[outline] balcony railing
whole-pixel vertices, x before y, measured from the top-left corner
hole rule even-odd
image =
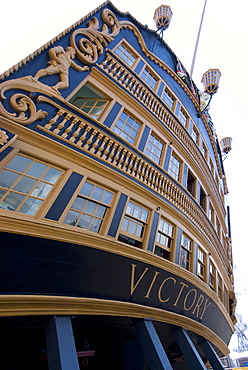
[[[139,78],[122,65],[112,54],[108,53],[104,61],[98,66],[115,80],[124,88],[129,92],[155,116],[161,123],[165,125],[187,151],[193,159],[209,186],[217,202],[222,214],[222,217],[225,217],[225,211],[220,194],[209,168],[201,154],[200,150],[193,141],[189,134],[172,114],[158,97],[147,88]],[[212,145],[215,145],[214,141]],[[212,134],[211,129],[210,132]]]
[[[114,139],[115,135],[112,131],[109,136],[102,130],[77,117],[70,112],[64,109],[60,109],[58,105],[53,102],[49,99],[41,96],[40,100],[48,102],[56,106],[58,112],[43,126],[36,126],[41,130],[46,132],[73,146],[78,148],[86,154],[89,153],[94,156],[111,165],[113,169],[117,169],[127,176],[127,174],[159,195],[161,200],[165,199],[168,201],[193,222],[193,223],[209,241],[213,248],[220,256],[225,267],[227,268],[226,258],[219,239],[206,215],[196,203],[172,181],[161,171],[154,167],[147,161],[126,146],[121,144],[118,136]]]

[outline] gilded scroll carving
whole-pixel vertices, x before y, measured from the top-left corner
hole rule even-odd
[[[93,65],[97,61],[98,57],[102,54],[104,49],[114,38],[118,34],[120,30],[120,26],[118,21],[115,15],[108,9],[104,9],[101,15],[104,22],[103,26],[101,31],[99,31],[99,23],[98,18],[94,17],[90,20],[88,24],[88,28],[81,28],[74,31],[71,36],[70,41],[72,47],[76,50],[76,54],[79,60],[83,63],[87,65]]]
[[[8,103],[15,112],[13,113],[5,109],[2,103],[6,98],[4,94],[7,90],[19,89],[31,92],[36,92],[37,90],[32,82],[32,76],[24,77],[3,82],[0,86],[0,100],[2,101],[0,104],[0,115],[1,115],[15,122],[25,125],[27,125],[35,121],[35,120],[44,118],[47,114],[47,112],[41,110],[37,110],[35,103],[32,99],[32,97],[24,94],[25,93],[16,93],[10,96]]]

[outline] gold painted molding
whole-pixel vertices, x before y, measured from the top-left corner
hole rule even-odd
[[[212,331],[203,325],[183,316],[170,312],[133,303],[85,298],[59,297],[55,296],[41,296],[17,295],[13,296],[9,295],[0,296],[0,315],[3,317],[37,315],[101,315],[122,316],[136,318],[141,318],[148,317],[156,321],[180,326],[192,331],[208,340],[220,350],[225,355],[229,353],[227,345]]]

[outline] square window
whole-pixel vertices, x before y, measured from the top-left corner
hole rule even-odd
[[[121,224],[118,240],[138,247],[141,247],[144,234],[147,223],[149,213],[146,209],[131,201],[130,200],[127,206],[125,215]]]
[[[92,84],[86,83],[82,88],[78,90],[76,94],[71,98],[69,102],[75,106],[95,119],[99,119],[99,118],[101,114],[107,106],[110,101],[110,99],[91,85]]]
[[[132,144],[134,144],[136,138],[140,127],[140,124],[131,117],[124,112],[122,112],[119,118],[115,124],[113,128],[113,131],[121,137],[127,141]]]
[[[157,83],[157,79],[146,69],[144,69],[144,70],[141,74],[141,78],[153,89],[154,89]]]
[[[179,265],[184,268],[188,270],[190,270],[190,267],[192,255],[191,256],[192,248],[192,243],[190,239],[183,234],[182,236],[181,243],[180,252]]]
[[[182,124],[185,128],[186,127],[188,118],[185,112],[181,109],[180,108],[178,116],[179,120]]]
[[[0,173],[0,207],[9,210],[34,216],[58,180],[62,173],[62,171],[53,167],[48,164],[29,158],[23,155],[18,154]]]
[[[175,100],[175,99],[170,92],[167,91],[167,89],[164,89],[162,96],[162,99],[165,103],[170,109],[173,109],[174,104]]]
[[[137,58],[136,57],[125,45],[121,44],[115,49],[114,53],[123,60],[128,66],[132,67]]]
[[[95,232],[99,232],[107,211],[111,202],[113,197],[113,193],[92,183],[88,181],[85,181],[72,205],[65,218],[63,223],[81,228]]]
[[[164,258],[169,259],[173,240],[174,227],[165,220],[162,217],[159,222],[156,238],[156,243],[154,253]],[[164,250],[167,251],[166,253],[160,250]]]
[[[163,149],[163,145],[161,141],[160,141],[152,134],[151,134],[148,140],[147,145],[145,151],[145,155],[146,155],[152,160],[156,163],[159,164],[161,159]]]
[[[178,181],[179,180],[180,172],[181,162],[173,155],[171,155],[168,171],[171,176]]]

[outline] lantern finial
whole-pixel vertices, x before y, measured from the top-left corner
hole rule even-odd
[[[157,30],[162,32],[168,28],[173,14],[170,7],[165,5],[162,5],[156,9],[154,15],[154,20],[156,24]]]

